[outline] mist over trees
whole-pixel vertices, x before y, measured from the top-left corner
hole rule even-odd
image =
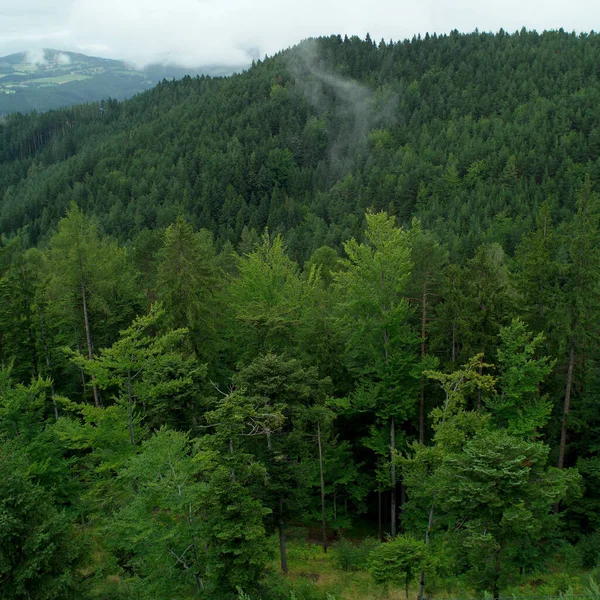
[[[472,595],[525,595],[544,583],[547,594],[582,592],[579,576],[600,567],[600,428],[597,324],[600,320],[600,42],[598,35],[524,31],[452,34],[392,42],[334,36],[304,42],[229,78],[190,77],[162,84],[125,102],[110,101],[37,114],[8,116],[0,124],[0,589],[2,598],[288,598],[298,578],[290,550],[301,529],[345,570],[368,569],[375,585],[422,597],[460,585]],[[316,585],[294,590],[297,600],[345,594]]]

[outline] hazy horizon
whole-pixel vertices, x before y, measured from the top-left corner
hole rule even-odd
[[[242,0],[172,0],[167,3],[162,0],[94,0],[27,0],[19,6],[0,0],[0,56],[24,51],[34,54],[44,48],[48,48],[122,60],[138,66],[154,63],[169,63],[188,67],[212,64],[239,66],[248,65],[253,58],[271,55],[308,37],[335,34],[365,36],[368,32],[374,40],[400,40],[429,32],[443,34],[455,29],[467,33],[475,30],[496,32],[501,28],[511,33],[524,27],[540,31],[563,28],[567,31],[588,32],[600,21],[600,4],[586,0],[575,0],[568,4],[556,1],[527,0],[520,2],[509,0],[489,6],[473,0],[427,0],[420,2],[393,2],[389,0],[355,1],[329,0],[298,3],[257,0],[252,3]]]

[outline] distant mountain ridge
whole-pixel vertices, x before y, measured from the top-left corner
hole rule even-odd
[[[243,68],[218,65],[209,65],[193,68],[154,64],[138,70],[121,61],[52,49],[22,52],[0,57],[0,116],[15,112],[43,111],[75,104],[96,101],[108,98],[125,99],[152,87],[163,79],[178,79],[187,75],[194,76],[201,74],[216,76],[228,75]]]

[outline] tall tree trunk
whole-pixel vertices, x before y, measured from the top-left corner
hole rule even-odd
[[[27,320],[27,325],[28,337],[30,352],[32,357],[33,369],[33,375],[36,380],[39,376],[39,371],[38,364],[39,360],[34,336],[30,318],[28,313]]]
[[[426,530],[425,537],[425,545],[428,546],[429,544],[430,533],[433,525],[434,511],[434,504],[432,503],[429,513],[428,525]],[[425,580],[425,571],[421,571],[420,576],[420,583],[418,596],[418,600],[423,600],[424,596]]]
[[[283,508],[283,498],[280,498],[279,503],[279,533],[280,551],[280,555],[281,569],[284,574],[288,574],[287,554],[286,549],[286,542],[284,525]]]
[[[383,537],[382,516],[382,493],[381,489],[378,489],[378,539],[383,542]]]
[[[85,280],[83,276],[82,267],[80,263],[81,275],[81,282],[82,302],[84,317],[84,321],[88,354],[88,360],[93,361],[93,347],[87,303],[87,298]],[[100,407],[100,398],[98,388],[95,382],[95,376],[92,375],[93,388],[94,402],[96,407]]]
[[[334,522],[337,522],[337,493],[335,490],[333,493],[333,514]]]
[[[586,378],[586,346],[584,342],[581,349],[581,361],[580,384],[579,390],[580,394],[584,394],[584,385]]]
[[[41,309],[39,310],[40,324],[41,328],[40,328],[42,339],[44,345],[44,349],[45,359],[47,370],[50,377],[51,387],[51,397],[53,404],[55,418],[57,421],[59,417],[58,406],[56,400],[55,393],[54,380],[52,376],[51,362],[49,350],[47,340],[43,316]]]
[[[390,508],[391,512],[390,517],[390,533],[392,538],[395,538],[397,533],[396,526],[396,477],[395,454],[396,445],[395,442],[395,420],[392,415],[390,423],[390,456],[391,460],[390,465],[391,489],[390,502]]]
[[[567,420],[570,408],[573,373],[575,361],[575,337],[572,335],[569,345],[569,356],[564,401],[560,443],[559,447],[558,468],[561,469],[564,467],[564,462],[566,446],[567,428]]]
[[[85,397],[86,389],[87,382],[86,381],[85,373],[84,369],[80,367],[80,373],[82,381],[82,396]],[[81,345],[79,339],[77,341],[77,348],[78,352],[81,352]]]
[[[452,332],[451,353],[451,362],[455,363],[456,359],[456,327],[454,323],[452,326]]]
[[[481,388],[478,388],[476,409],[479,411],[481,408],[482,396],[482,392]],[[478,373],[481,377],[483,374],[483,355],[482,355],[479,362]]]
[[[188,517],[187,519],[191,534],[193,556],[195,569],[194,570],[194,576],[198,593],[200,593],[204,587],[202,581],[200,577],[201,572],[201,565],[198,554],[197,549],[195,537],[192,530],[193,522],[192,509],[191,504],[188,511]],[[181,489],[179,489],[179,494],[181,497]]]
[[[321,511],[322,529],[323,549],[326,554],[327,551],[327,538],[326,521],[325,498],[324,470],[323,467],[323,458],[320,423],[318,421],[317,425],[319,458],[321,497]]]
[[[127,385],[128,395],[128,428],[130,436],[130,441],[132,445],[135,445],[135,441],[133,425],[133,396],[131,380],[131,375],[132,374],[128,373],[128,381]]]
[[[494,578],[493,591],[493,596],[494,600],[498,600],[500,595],[499,589],[500,571],[500,555],[501,547],[499,546],[496,551],[495,556]]]
[[[404,484],[403,480],[400,480],[400,488],[399,511],[400,529],[401,533],[405,533],[404,522],[404,508],[406,501],[406,488]]]
[[[427,291],[427,283],[425,280],[423,288],[422,307],[421,332],[421,349],[420,347],[421,360],[423,361],[426,351],[426,329],[427,307],[428,294]],[[425,380],[423,376],[420,377],[420,393],[419,416],[419,441],[422,445],[424,442],[425,414]]]

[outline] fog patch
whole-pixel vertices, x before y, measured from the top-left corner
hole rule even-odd
[[[58,54],[57,53],[56,60],[55,58],[57,64],[62,65],[69,65],[71,62],[71,57],[67,54],[62,52]]]
[[[48,64],[45,55],[45,51],[42,49],[29,49],[26,53],[25,60],[27,64],[34,66],[42,66]]]
[[[324,64],[319,51],[319,43],[315,40],[307,40],[293,50],[288,61],[288,67],[296,83],[319,116],[333,109],[343,120],[341,131],[331,148],[330,156],[331,162],[341,161],[346,156],[365,147],[368,142],[368,133],[374,128],[391,126],[396,122],[398,95],[389,89],[374,90],[351,78],[334,73]]]

